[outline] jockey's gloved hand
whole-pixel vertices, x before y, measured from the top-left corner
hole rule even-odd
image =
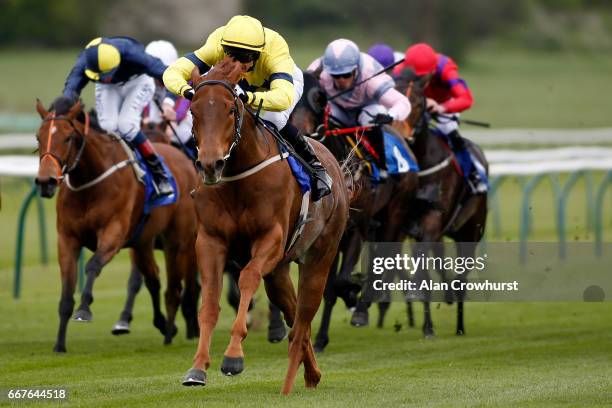
[[[244,91],[240,85],[236,84],[234,89],[239,99],[244,103],[248,103],[249,98],[245,91]]]
[[[191,88],[183,92],[183,96],[187,99],[191,101],[193,98],[195,94],[194,90]]]
[[[373,123],[377,125],[383,125],[392,123],[394,119],[391,115],[385,114],[383,113],[379,113],[373,118],[372,123]]]

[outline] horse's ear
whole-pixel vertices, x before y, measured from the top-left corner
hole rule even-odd
[[[42,117],[40,118],[45,118],[48,114],[49,113],[44,107],[41,101],[37,98],[36,101],[36,109],[39,114]]]
[[[69,117],[73,119],[77,117],[78,114],[82,111],[83,107],[81,102],[80,99],[77,99],[76,103],[71,107],[67,115]]]
[[[191,73],[191,80],[194,87],[201,81],[201,78],[200,73],[198,67],[194,67],[194,68]]]

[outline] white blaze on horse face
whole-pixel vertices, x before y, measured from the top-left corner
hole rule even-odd
[[[56,126],[52,126],[50,130],[50,135],[51,135],[55,134],[57,130]]]
[[[208,102],[210,106],[213,106],[215,103],[213,98],[210,98]]]

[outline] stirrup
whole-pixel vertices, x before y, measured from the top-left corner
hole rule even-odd
[[[311,185],[312,189],[312,193],[311,197],[313,202],[319,201],[323,197],[330,194],[332,189],[333,181],[325,169],[321,168],[322,169],[315,169],[312,175],[312,180]]]

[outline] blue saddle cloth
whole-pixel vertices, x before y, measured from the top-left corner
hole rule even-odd
[[[287,157],[287,161],[292,172],[300,188],[303,196],[307,192],[311,190],[311,181],[310,176],[301,163],[291,154]],[[287,151],[284,148],[283,153]]]
[[[419,171],[419,166],[406,149],[405,145],[395,136],[387,132],[383,132],[384,136],[385,152],[386,165],[388,174],[395,175],[412,171],[417,172]]]
[[[172,204],[176,202],[179,196],[179,191],[177,187],[175,179],[171,172],[165,163],[163,157],[159,156],[159,158],[165,171],[168,176],[171,185],[173,189],[173,194],[159,197],[155,196],[155,191],[153,175],[144,160],[141,154],[136,150],[133,151],[138,161],[139,166],[144,170],[144,180],[145,195],[143,212],[140,220],[129,242],[130,244],[139,237],[152,210],[157,207]]]

